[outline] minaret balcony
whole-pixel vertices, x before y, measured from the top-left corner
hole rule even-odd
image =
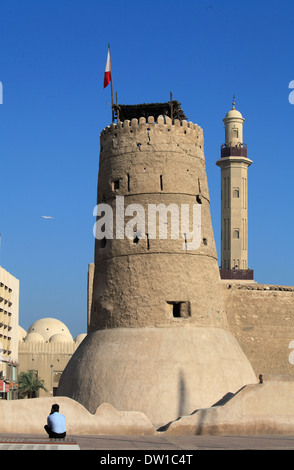
[[[254,271],[250,269],[221,269],[220,267],[220,275],[221,279],[234,280],[242,280],[253,281],[254,279]]]
[[[225,144],[224,143],[221,147],[221,158],[232,156],[238,156],[247,158],[247,145],[245,144],[243,144],[239,146],[229,146]]]

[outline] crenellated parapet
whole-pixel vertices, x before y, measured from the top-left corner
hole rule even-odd
[[[99,162],[98,201],[103,202],[120,195],[128,196],[140,194],[163,193],[183,194],[202,197],[209,201],[205,164],[203,130],[196,124],[183,120],[171,119],[167,116],[160,116],[156,119],[152,116],[137,119],[127,120],[123,122],[113,123],[102,131],[100,136],[101,148]]]
[[[156,137],[160,135],[161,139],[169,141],[175,138],[183,139],[190,143],[192,142],[201,149],[203,149],[204,140],[202,128],[196,124],[184,120],[172,119],[167,116],[160,116],[156,119],[152,116],[147,117],[149,118],[141,117],[139,120],[135,118],[131,120],[126,120],[122,122],[114,123],[104,128],[100,135],[101,146],[103,151],[103,146],[111,137],[115,138],[129,136],[135,133],[141,136],[145,133],[146,141],[150,143],[152,136]]]

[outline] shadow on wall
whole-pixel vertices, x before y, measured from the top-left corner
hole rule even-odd
[[[223,406],[244,389],[246,386],[241,387],[236,393],[229,392],[226,394],[219,400],[209,408],[205,409],[197,409],[191,413],[187,414],[185,412],[185,408],[187,404],[186,391],[185,381],[184,376],[182,371],[180,371],[179,376],[179,414],[178,418],[157,429],[157,432],[165,432],[170,426],[173,423],[180,420],[184,416],[191,416],[195,414],[201,410],[201,420],[199,421],[195,430],[195,435],[203,434],[202,433],[203,426],[206,421],[206,416],[211,408],[221,406]]]
[[[179,420],[184,416],[187,414],[188,405],[187,392],[186,384],[183,371],[180,369],[178,376],[178,418],[157,429],[158,432],[164,432],[170,425],[172,423]]]
[[[180,417],[186,414],[187,404],[187,394],[185,381],[184,374],[182,370],[180,370],[179,373],[179,379],[178,384],[179,382],[178,399],[178,416]]]

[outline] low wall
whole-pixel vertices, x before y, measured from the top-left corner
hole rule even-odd
[[[228,402],[224,396],[223,404],[206,409],[202,409],[189,416],[184,417],[171,423],[161,430],[167,434],[173,435],[255,435],[294,434],[294,403],[293,399],[294,389],[294,382],[286,382],[279,381],[260,384],[249,385],[240,390],[237,394],[230,394]]]
[[[174,421],[161,428],[160,434],[165,433],[170,435],[255,435],[294,434],[294,402],[292,398],[294,394],[294,382],[277,381],[258,384],[247,385],[235,394],[229,393],[218,403],[211,408],[197,410],[189,416],[185,416]],[[89,413],[82,405],[67,397],[58,397],[56,401],[60,406],[60,412],[66,416],[67,435],[154,435],[158,434],[147,417],[142,412],[120,412],[108,404],[104,404],[99,407],[94,415]],[[4,400],[0,401],[0,433],[43,434],[47,436],[43,428],[55,398],[40,398],[9,401]]]
[[[236,338],[257,375],[262,374],[266,379],[275,376],[289,380],[294,377],[294,365],[290,363],[289,357],[294,346],[289,344],[294,340],[294,287],[278,286],[258,284],[241,284],[228,281],[223,283],[228,322],[230,330]]]
[[[58,403],[60,407],[60,413],[65,414],[67,434],[80,435],[84,434],[142,435],[151,435],[155,433],[155,430],[148,418],[143,413],[137,412],[119,412],[115,408],[108,404],[103,404],[99,406],[95,414],[89,413],[81,404],[67,397],[57,397],[53,398],[46,397],[39,398],[5,401],[7,400],[0,400],[0,433],[34,433],[47,435],[44,428],[53,403]]]

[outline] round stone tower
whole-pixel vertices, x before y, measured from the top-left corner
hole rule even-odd
[[[83,404],[93,414],[100,403],[108,402],[120,410],[143,411],[157,427],[201,407],[209,407],[229,392],[235,392],[245,384],[257,382],[252,368],[235,339],[228,330],[210,213],[210,205],[203,147],[203,131],[198,125],[161,116],[155,121],[153,117],[136,119],[113,124],[102,131],[95,230],[95,265],[92,304],[87,336],[70,361],[61,378],[57,395],[67,395]]]
[[[208,189],[203,148],[203,133],[201,128],[191,123],[177,121],[173,124],[168,117],[159,117],[156,124],[153,118],[121,122],[104,130],[101,135],[101,147],[98,182],[98,212],[109,211],[97,224],[96,228],[104,224],[105,235],[102,230],[96,233],[95,256],[95,268],[92,308],[89,331],[113,328],[193,326],[226,327],[226,321],[219,280],[216,251],[211,223]]]

